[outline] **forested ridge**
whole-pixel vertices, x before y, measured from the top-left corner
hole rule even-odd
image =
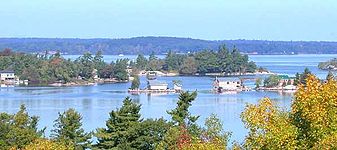
[[[225,44],[229,47],[233,47],[234,45],[244,53],[265,54],[298,54],[302,53],[307,54],[326,54],[337,53],[337,42],[315,41],[277,41],[255,40],[204,40],[187,38],[167,37],[134,37],[136,38],[113,39],[101,39],[103,38],[91,39],[65,38],[0,38],[0,49],[10,48],[14,50],[28,53],[45,52],[46,50],[53,51],[59,51],[68,54],[81,54],[88,52],[95,53],[100,50],[105,54],[149,54],[154,51],[157,54],[162,54],[166,53],[170,50],[179,53],[195,52],[207,49],[216,49],[221,45]]]

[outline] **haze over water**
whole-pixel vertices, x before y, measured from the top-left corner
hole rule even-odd
[[[120,83],[116,84],[106,84],[94,86],[62,87],[28,87],[0,88],[0,112],[8,112],[12,113],[17,112],[21,103],[25,104],[30,114],[40,116],[39,128],[46,127],[48,136],[58,112],[63,111],[69,108],[74,108],[83,115],[83,123],[84,127],[87,131],[91,131],[98,127],[105,127],[105,123],[111,110],[121,107],[123,98],[129,96],[142,105],[141,113],[143,118],[156,118],[163,117],[170,120],[170,118],[166,111],[174,108],[176,105],[178,94],[155,94],[149,95],[145,94],[135,95],[129,95],[126,90],[130,87],[130,83]],[[257,103],[258,100],[264,97],[269,97],[282,108],[289,109],[292,97],[292,93],[265,92],[259,92],[253,91],[236,94],[214,94],[210,92],[213,78],[209,77],[159,77],[159,80],[164,80],[172,87],[172,80],[181,80],[183,85],[183,89],[191,91],[198,90],[198,96],[191,108],[191,113],[195,115],[201,115],[198,123],[203,124],[205,118],[212,113],[216,113],[223,121],[225,130],[234,132],[230,140],[243,141],[246,131],[240,118],[240,115],[243,110],[246,103]],[[327,72],[319,70],[317,67],[318,62],[326,61],[337,56],[337,55],[251,55],[250,59],[256,62],[258,66],[262,66],[273,72],[283,74],[288,74],[292,76],[297,72],[302,72],[306,66],[320,78],[325,78]],[[122,57],[109,55],[103,57],[107,63],[118,58],[125,58],[136,59],[135,55]],[[141,83],[142,88],[146,86],[146,79],[142,76]],[[64,57],[74,59],[79,56],[66,56]],[[253,85],[252,81],[247,83],[247,85]]]

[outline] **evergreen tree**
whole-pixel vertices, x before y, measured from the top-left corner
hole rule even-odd
[[[52,137],[56,140],[60,142],[65,143],[69,146],[73,147],[78,150],[87,148],[90,146],[91,142],[89,141],[91,137],[91,133],[86,133],[82,127],[82,116],[77,112],[73,109],[69,109],[63,113],[59,113],[59,117],[54,121],[54,128],[52,131]]]
[[[29,116],[24,105],[21,105],[19,111],[15,114],[0,113],[0,148],[3,149],[19,149],[23,148],[35,140],[42,137],[44,130],[39,130],[37,129],[38,117],[34,116]]]
[[[129,78],[127,70],[128,62],[130,60],[126,59],[119,59],[116,62],[115,66],[114,64],[114,72],[115,72],[114,76],[117,80],[122,81],[128,80],[128,76]]]
[[[294,81],[294,85],[298,85],[299,84],[301,79],[301,75],[298,73],[296,73]]]
[[[300,80],[301,84],[306,85],[306,79],[310,74],[311,76],[311,71],[307,68],[305,68],[303,74],[302,72],[301,79]]]
[[[137,57],[136,61],[136,65],[137,69],[142,70],[146,70],[146,66],[148,65],[148,61],[144,56],[143,54],[139,54]]]
[[[181,74],[190,75],[194,75],[197,71],[197,66],[196,61],[194,57],[187,57],[183,62],[181,66],[180,71]]]
[[[94,148],[105,149],[131,149],[135,147],[132,143],[135,139],[135,135],[131,132],[133,128],[137,127],[140,121],[141,121],[140,116],[141,116],[139,112],[141,107],[140,105],[133,102],[132,101],[128,96],[123,102],[123,106],[119,109],[110,111],[110,117],[106,122],[106,128],[98,128],[96,133],[95,134],[96,138],[97,136],[98,143],[94,145]]]
[[[131,85],[131,89],[139,89],[140,84],[140,80],[138,75],[136,75],[136,77],[135,75]]]
[[[98,76],[101,77],[103,76],[103,67],[104,69],[107,64],[104,62],[103,57],[102,51],[98,50],[93,59],[94,66],[95,70],[96,68],[98,72]]]
[[[180,93],[178,102],[177,103],[177,107],[174,109],[170,111],[168,111],[168,114],[170,114],[172,118],[173,123],[179,126],[184,126],[188,128],[189,132],[193,135],[197,135],[200,131],[199,127],[197,126],[196,122],[199,117],[200,116],[192,116],[188,110],[191,105],[191,104],[195,99],[197,95],[196,91],[191,93],[187,92],[183,92],[181,93]]]

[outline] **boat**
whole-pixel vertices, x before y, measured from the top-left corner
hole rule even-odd
[[[120,57],[124,57],[124,55],[122,54],[117,55]]]
[[[148,80],[155,80],[157,77],[157,73],[153,71],[149,71],[149,73],[148,71],[146,76]]]

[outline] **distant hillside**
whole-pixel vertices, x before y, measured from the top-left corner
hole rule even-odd
[[[54,51],[58,50],[63,53],[72,54],[81,54],[88,51],[94,53],[98,50],[102,50],[104,54],[140,54],[138,53],[148,54],[153,51],[157,54],[161,54],[165,53],[169,50],[182,53],[191,52],[207,49],[212,49],[216,50],[221,44],[225,44],[229,47],[233,47],[234,45],[242,52],[246,53],[269,54],[296,54],[300,53],[309,54],[326,54],[337,53],[337,42],[319,42],[287,41],[273,41],[251,40],[225,40],[219,41],[203,40],[187,38],[165,37],[135,37],[137,38],[117,39],[76,39],[64,38],[66,39],[58,38],[0,38],[0,50],[2,49],[9,48],[18,51],[31,53],[40,52],[44,52],[45,50]]]

